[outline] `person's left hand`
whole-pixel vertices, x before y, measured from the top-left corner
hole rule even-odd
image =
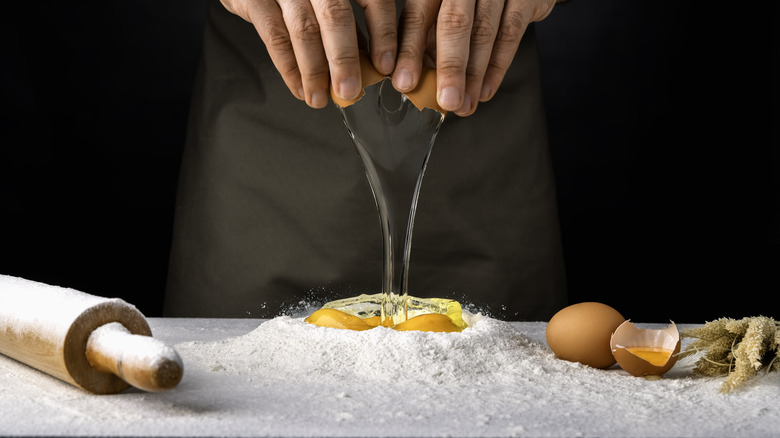
[[[396,65],[392,78],[395,88],[401,91],[409,91],[417,87],[425,56],[434,60],[437,71],[437,99],[440,106],[461,116],[473,114],[479,101],[487,101],[495,95],[514,57],[522,37],[530,23],[544,19],[552,10],[556,0],[407,0],[401,15],[399,26],[400,40]]]

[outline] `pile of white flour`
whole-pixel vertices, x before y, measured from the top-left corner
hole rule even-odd
[[[777,375],[761,376],[733,395],[718,394],[721,380],[692,375],[692,360],[682,361],[660,381],[649,381],[629,375],[618,367],[600,370],[556,359],[545,344],[520,333],[512,324],[478,315],[471,318],[471,327],[461,333],[398,332],[384,327],[360,332],[318,327],[303,322],[301,318],[279,317],[264,323],[246,335],[217,342],[180,344],[176,347],[190,366],[236,379],[270,401],[263,413],[268,421],[283,423],[291,435],[390,436],[721,436],[770,436],[780,430],[780,380]],[[756,421],[759,417],[777,419],[768,423]]]
[[[423,332],[418,331],[402,332],[382,327],[363,332],[319,327],[285,316],[270,320],[244,336],[211,343],[191,343],[177,345],[178,352],[187,356],[188,363],[194,362],[215,372],[267,379],[281,379],[304,383],[341,385],[346,391],[352,382],[364,381],[369,384],[397,386],[412,385],[511,384],[524,374],[543,372],[542,367],[546,365],[538,359],[549,355],[545,347],[531,341],[504,322],[493,319],[477,317],[474,326],[458,334]]]

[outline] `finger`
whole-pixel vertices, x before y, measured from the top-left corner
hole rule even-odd
[[[463,106],[455,113],[461,116],[471,115],[476,109],[481,93],[484,77],[490,61],[504,6],[504,0],[479,0],[476,6],[473,26],[471,32],[471,37],[468,64],[466,71],[466,80],[464,100]]]
[[[466,70],[468,63],[472,25],[474,16],[475,0],[443,0],[436,23],[437,31],[437,101],[444,110],[451,111],[458,111],[464,104]]]
[[[398,42],[395,3],[395,0],[356,0],[357,4],[365,9],[366,26],[368,31],[370,42],[370,53],[373,65],[382,74],[389,75],[394,69]]]
[[[264,43],[274,65],[281,75],[287,87],[295,97],[301,100],[305,99],[300,73],[288,30],[285,24],[280,7],[274,0],[260,0],[251,4],[247,11],[247,21],[252,22],[258,34]]]
[[[522,38],[527,28],[528,23],[517,2],[508,1],[505,6],[490,60],[484,78],[480,95],[480,101],[488,101],[494,96],[514,58]]]
[[[399,25],[399,42],[396,66],[392,76],[392,81],[395,88],[403,92],[410,91],[417,87],[422,69],[429,31],[434,25],[439,6],[439,0],[407,0],[401,14]]]
[[[362,90],[356,27],[353,10],[349,0],[312,0],[312,5],[319,24],[323,47],[325,52],[330,73],[330,79],[334,90],[342,99],[349,100],[355,99]]]
[[[305,99],[308,105],[314,108],[322,108],[328,104],[329,74],[328,65],[321,39],[319,23],[308,0],[286,0],[278,2],[282,12],[290,37],[291,42],[300,73]]]

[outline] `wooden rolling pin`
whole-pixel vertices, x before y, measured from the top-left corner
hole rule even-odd
[[[0,275],[0,353],[95,394],[111,394],[123,391],[131,385],[145,391],[163,391],[175,387],[181,379],[183,371],[182,361],[174,349],[153,338],[150,328],[144,316],[133,306],[120,299],[98,297],[71,289],[54,286],[10,276]]]

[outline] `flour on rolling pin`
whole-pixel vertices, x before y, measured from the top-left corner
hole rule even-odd
[[[71,384],[97,394],[119,393],[131,385],[147,391],[163,391],[175,387],[181,379],[183,367],[181,360],[176,351],[153,338],[147,321],[135,307],[120,299],[95,296],[71,289],[54,286],[10,276],[0,275],[0,353],[10,357]]]

